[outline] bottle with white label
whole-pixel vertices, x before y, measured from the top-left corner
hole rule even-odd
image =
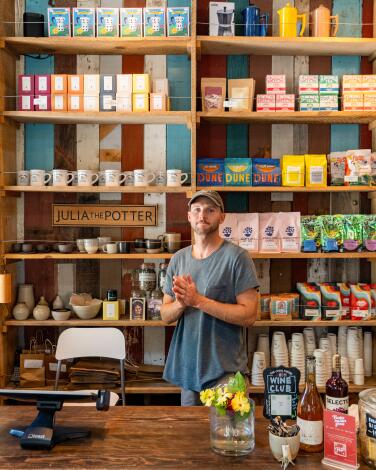
[[[330,379],[326,382],[326,409],[338,412],[347,413],[349,405],[348,386],[347,382],[342,378],[341,373],[341,358],[339,354],[335,354],[333,357],[333,364],[332,375]]]
[[[321,452],[323,449],[323,406],[320,395],[317,389],[315,381],[315,357],[311,356],[306,356],[306,382],[305,389],[298,403],[297,416],[297,424],[300,428],[300,449],[301,449],[307,452]]]

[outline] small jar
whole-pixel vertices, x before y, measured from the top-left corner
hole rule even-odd
[[[141,290],[148,291],[152,291],[156,289],[156,273],[154,264],[150,263],[143,263],[139,271],[139,285]]]
[[[158,286],[162,293],[165,285],[167,273],[167,269],[168,265],[167,263],[160,263],[159,267],[158,280]]]
[[[109,301],[116,301],[117,299],[117,290],[115,289],[108,289],[106,293],[106,300]]]
[[[162,304],[163,297],[163,293],[158,289],[159,290],[153,290],[151,293],[150,298],[148,301],[147,312],[147,316],[148,320],[161,320],[160,309],[160,308]]]

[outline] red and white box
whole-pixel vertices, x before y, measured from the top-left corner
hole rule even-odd
[[[365,92],[363,95],[363,107],[364,111],[375,111],[376,109],[376,93],[374,92]]]
[[[18,94],[21,95],[34,95],[34,89],[35,91],[34,82],[34,75],[18,75]]]
[[[37,111],[51,111],[51,95],[49,94],[38,94],[40,95],[35,95],[34,100],[34,110]]]
[[[357,92],[363,92],[363,76],[361,75],[343,75],[342,80],[342,91],[343,93],[352,92],[350,93]]]
[[[364,92],[376,92],[376,75],[362,75],[362,87]]]
[[[300,95],[305,94],[318,94],[319,92],[319,76],[317,75],[300,75],[299,78],[299,93]]]
[[[20,111],[34,111],[34,96],[32,95],[18,95],[17,104],[17,109]]]
[[[364,100],[363,93],[345,93],[342,97],[342,110],[345,111],[363,111],[364,109]]]
[[[272,94],[258,94],[256,98],[256,111],[261,112],[275,112],[276,104],[276,95]]]
[[[45,95],[46,94],[51,94],[51,79],[50,75],[35,75],[34,78],[35,95],[41,94]]]
[[[286,94],[286,75],[266,75],[266,94]]]
[[[289,94],[281,95],[277,94],[279,95],[275,95],[276,102],[275,103],[275,108],[276,112],[282,111],[283,112],[295,111],[295,94]]]

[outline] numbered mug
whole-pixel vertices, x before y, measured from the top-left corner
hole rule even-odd
[[[188,174],[186,173],[181,173],[183,172],[179,169],[170,169],[168,170],[167,171],[167,186],[172,186],[177,187],[181,186],[184,182],[186,182],[188,178]]]
[[[32,170],[30,170],[30,185],[33,186],[43,186],[47,184],[48,184],[52,177],[52,175],[44,170],[36,169]]]

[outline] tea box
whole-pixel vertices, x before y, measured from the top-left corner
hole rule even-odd
[[[167,96],[163,94],[159,93],[151,93],[150,96],[150,111],[154,112],[165,111],[167,110]]]
[[[320,95],[319,98],[319,106],[321,111],[338,111],[338,95],[335,95],[328,94],[324,95]]]
[[[148,74],[133,74],[133,93],[141,93],[145,94],[150,93],[150,75]]]
[[[100,94],[100,103],[99,107],[100,111],[110,112],[111,111],[116,111],[116,94],[114,93],[110,93],[106,92],[108,93]]]
[[[97,8],[97,37],[119,37],[119,8]]]
[[[117,300],[115,301],[103,301],[103,320],[109,320],[107,321],[115,320],[119,320],[119,301]]]
[[[167,78],[161,78],[159,79],[153,79],[153,87],[152,91],[155,93],[161,93],[166,95],[167,97],[169,94],[169,83]]]
[[[276,99],[274,94],[258,94],[256,98],[256,111],[261,112],[275,112],[276,100]]]
[[[339,79],[338,75],[320,75],[319,78],[319,92],[320,96],[323,95],[338,95],[339,93]]]
[[[285,112],[294,111],[295,109],[295,95],[293,94],[289,94],[281,95],[283,94],[278,94],[274,96],[276,96],[276,100],[275,107],[276,112]]]
[[[154,37],[166,36],[165,12],[165,8],[144,8],[144,36],[147,37],[153,36]]]
[[[18,95],[34,95],[34,89],[35,91],[34,84],[34,75],[18,75]]]
[[[376,93],[374,92],[367,92],[363,94],[363,103],[364,111],[375,111],[376,109]]]
[[[370,74],[372,75],[362,75],[362,86],[363,92],[376,92],[376,75],[374,74]]]
[[[252,158],[252,186],[281,186],[281,172],[280,161],[279,159],[265,158]]]
[[[67,75],[65,74],[52,74],[51,77],[51,93],[54,94],[67,94],[68,90],[67,85]]]
[[[17,101],[17,110],[22,111],[33,111],[34,109],[34,96],[32,95],[19,95]]]
[[[320,96],[317,94],[307,94],[305,95],[301,95],[299,98],[299,107],[300,111],[319,111],[320,109]]]
[[[239,246],[251,252],[258,252],[258,248],[259,244],[258,242],[259,230],[259,218],[258,213],[238,213],[237,216],[237,227],[238,237]]]
[[[100,75],[98,74],[85,74],[84,77],[84,95],[97,96],[100,94]]]
[[[54,111],[67,111],[67,95],[65,94],[52,94],[51,97],[51,110]]]
[[[83,95],[73,94],[69,94],[67,95],[68,105],[68,111],[81,112],[83,111]]]
[[[224,160],[225,168],[225,186],[251,186],[252,182],[252,160],[248,158],[227,158]]]
[[[350,294],[351,317],[352,320],[367,320],[371,318],[371,290],[369,285],[361,284],[353,284],[350,286],[351,296]]]
[[[132,94],[124,95],[126,94],[116,94],[116,111],[123,112],[128,112],[132,111]]]
[[[116,90],[118,94],[125,95],[129,95],[133,92],[132,74],[117,74],[116,77],[116,82],[117,88]]]
[[[120,37],[143,37],[143,12],[142,8],[120,8]]]
[[[341,300],[341,307],[342,311],[341,314],[341,319],[344,320],[350,320],[351,318],[350,305],[350,298],[351,294],[350,285],[347,283],[337,283],[337,287],[338,286],[340,290]]]
[[[100,108],[99,103],[99,95],[91,96],[89,95],[85,95],[84,98],[84,105],[83,103],[84,109],[82,110],[90,112],[95,112],[99,111]]]
[[[342,78],[342,90],[343,94],[349,92],[362,92],[363,90],[363,80],[362,75],[343,75]]]
[[[190,26],[189,17],[189,7],[168,7],[167,10],[167,36],[189,36],[189,24]]]
[[[300,315],[301,319],[306,320],[310,320],[317,321],[321,320],[321,292],[319,287],[314,283],[297,283],[297,289],[300,295]]]
[[[72,21],[73,37],[95,37],[95,8],[73,8],[72,13]]]
[[[35,75],[34,78],[34,83],[35,95],[40,94],[50,94],[51,92],[51,76],[49,75]]]
[[[209,4],[209,36],[223,36],[225,32],[226,36],[235,36],[235,24],[234,20],[235,6],[235,2],[215,2],[211,1]],[[225,21],[224,28],[219,19],[220,17],[222,21]]]
[[[208,159],[197,159],[197,186],[224,186],[224,159],[206,158]]]
[[[322,317],[323,320],[337,320],[341,319],[342,313],[342,309],[340,288],[336,284],[326,283],[321,283],[319,284],[321,295]]]
[[[308,94],[308,95],[319,94],[319,76],[317,75],[300,75],[299,78],[299,83],[298,87],[299,91],[299,95],[303,95]]]
[[[283,155],[282,160],[282,186],[297,186],[301,187],[304,186],[305,166],[305,159],[304,155]]]
[[[84,76],[82,75],[68,75],[67,78],[67,82],[68,94],[72,94],[71,95],[75,94],[83,96],[84,92]]]
[[[117,77],[116,75],[102,74],[100,76],[100,94],[115,94],[117,89],[117,86],[116,81]]]
[[[305,155],[306,183],[306,187],[327,187],[327,159],[326,155],[312,155],[309,154]]]
[[[270,319],[270,307],[271,295],[269,294],[261,294],[260,301],[261,318],[259,319],[268,320]]]
[[[145,112],[149,111],[149,95],[146,93],[133,93],[132,98],[132,110],[135,112]]]
[[[38,94],[40,95],[35,95],[34,100],[34,110],[37,111],[50,111],[51,109],[51,95],[43,94]]]
[[[343,94],[342,99],[342,110],[347,111],[363,111],[364,107],[364,98],[362,93],[351,93],[347,92]]]
[[[70,8],[48,8],[48,36],[51,37],[59,36],[60,37],[67,37],[71,36],[70,21]]]
[[[278,75],[266,75],[266,94],[276,94],[274,95],[282,94],[282,95],[286,94],[286,75],[282,74]]]

